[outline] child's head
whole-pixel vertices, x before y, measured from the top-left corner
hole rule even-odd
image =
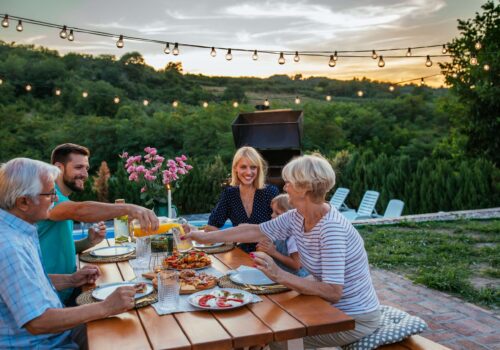
[[[288,194],[280,194],[272,199],[271,203],[271,207],[273,211],[272,216],[272,218],[276,218],[278,216],[291,209],[292,209],[292,207],[289,202],[289,198]]]

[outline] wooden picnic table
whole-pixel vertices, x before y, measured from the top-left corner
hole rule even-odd
[[[89,349],[174,349],[178,350],[219,349],[231,349],[269,343],[275,341],[286,341],[289,349],[303,349],[302,337],[354,329],[354,320],[319,297],[303,295],[293,291],[283,293],[268,295],[259,295],[264,301],[247,305],[236,309],[220,311],[208,311],[204,310],[159,316],[151,306],[133,310],[105,319],[89,322],[87,326]],[[236,248],[228,252],[211,255],[212,266],[222,272],[244,265],[252,266],[252,259],[242,250]],[[102,272],[97,284],[111,283],[133,279],[135,275],[128,261],[118,263],[98,264]],[[114,240],[102,241],[101,246],[112,245]],[[80,261],[80,266],[87,264]]]

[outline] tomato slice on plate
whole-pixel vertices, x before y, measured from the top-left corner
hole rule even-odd
[[[201,297],[198,302],[200,306],[205,307],[209,306],[207,304],[208,300],[215,298],[216,297],[210,294],[208,294]]]

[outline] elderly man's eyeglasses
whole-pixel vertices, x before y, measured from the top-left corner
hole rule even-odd
[[[50,198],[52,202],[56,201],[57,197],[57,194],[55,189],[50,192],[46,193],[41,193],[38,195],[43,196],[50,196]]]

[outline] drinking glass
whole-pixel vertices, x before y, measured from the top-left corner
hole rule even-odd
[[[145,265],[149,265],[149,263],[151,252],[151,242],[150,238],[146,237],[137,237],[136,240],[136,258],[138,263],[142,265],[147,264]]]
[[[179,280],[179,275],[177,271],[167,270],[162,269],[157,273],[158,289],[158,307],[160,311],[168,312],[169,311],[174,311],[177,307],[179,300],[180,285]]]
[[[193,247],[191,239],[185,237],[185,235],[182,229],[176,227],[171,230],[176,246],[177,250],[182,253],[191,250]],[[181,239],[181,237],[183,238],[185,239]]]

